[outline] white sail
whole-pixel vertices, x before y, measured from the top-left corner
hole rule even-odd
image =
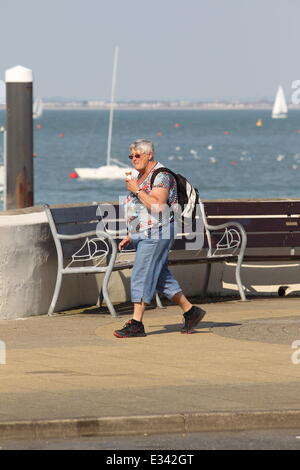
[[[281,86],[279,86],[276,95],[272,111],[272,118],[283,118],[287,117],[288,110],[283,89]]]
[[[41,117],[43,113],[43,103],[41,99],[39,98],[37,99],[36,99],[33,105],[33,119],[37,119]]]

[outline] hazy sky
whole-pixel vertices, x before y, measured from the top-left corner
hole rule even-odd
[[[119,57],[116,92],[116,100],[163,100],[178,99],[199,101],[221,99],[255,100],[264,98],[273,99],[278,83],[283,85],[289,102],[292,93],[291,84],[293,80],[300,79],[299,55],[300,43],[300,0],[25,0],[0,0],[1,24],[0,30],[1,60],[0,79],[4,79],[5,70],[16,65],[22,65],[34,71],[34,94],[45,97],[61,96],[67,98],[105,100],[110,99],[114,46],[119,45]]]

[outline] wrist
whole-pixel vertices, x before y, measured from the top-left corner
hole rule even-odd
[[[138,196],[138,194],[143,190],[139,188],[135,193],[136,196]]]

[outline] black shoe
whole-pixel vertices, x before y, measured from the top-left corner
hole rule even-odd
[[[188,311],[183,314],[184,318],[184,325],[182,329],[181,328],[181,333],[192,333],[194,328],[198,325],[198,323],[202,320],[206,313],[204,310],[196,306],[194,306]]]
[[[142,337],[146,336],[143,323],[141,322],[137,322],[136,320],[132,319],[126,323],[122,329],[114,331],[113,335],[119,338],[138,337]]]

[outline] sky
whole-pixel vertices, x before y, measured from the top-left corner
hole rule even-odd
[[[278,85],[282,84],[289,102],[292,94],[292,82],[300,78],[299,58],[300,40],[300,0],[25,0],[0,0],[1,12],[0,42],[1,46],[0,81],[5,79],[5,70],[17,65],[32,69],[34,78],[34,95],[45,98],[58,97],[77,100],[110,100],[114,49],[119,46],[119,55],[116,86],[116,101],[165,100],[209,101],[220,100],[256,101],[263,99],[273,100]]]

